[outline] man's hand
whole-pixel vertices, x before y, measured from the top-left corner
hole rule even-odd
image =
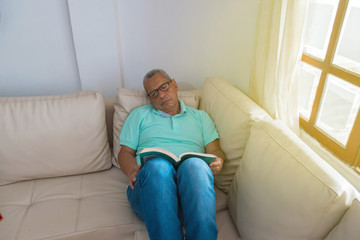
[[[209,164],[209,166],[213,173],[215,175],[221,172],[221,171],[223,167],[224,160],[226,157],[224,153],[221,149],[219,139],[217,139],[209,143],[205,146],[205,149],[206,153],[210,153],[216,155],[217,157],[213,162]]]
[[[136,177],[139,171],[140,171],[141,165],[139,165],[133,169],[130,171],[129,171],[127,176],[128,176],[129,181],[129,185],[131,189],[134,189],[134,182],[136,181]]]
[[[130,148],[124,145],[122,145],[120,151],[118,155],[118,161],[121,169],[128,177],[129,181],[129,185],[133,190],[134,188],[134,182],[136,181],[136,177],[139,171],[140,171],[141,165],[138,166],[136,162],[135,157],[136,150]]]
[[[222,170],[224,160],[222,158],[218,157],[213,161],[213,162],[209,164],[209,166],[215,176],[217,174]]]

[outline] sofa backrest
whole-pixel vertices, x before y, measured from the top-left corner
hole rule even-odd
[[[0,98],[0,173],[0,185],[24,180],[80,174],[108,169],[111,165],[111,155],[106,133],[104,100],[102,94],[96,91],[83,91],[73,94],[58,96],[23,97]]]
[[[213,120],[218,131],[220,140],[220,144],[222,149],[226,155],[226,157],[222,171],[217,175],[215,175],[215,185],[225,192],[228,192],[238,166],[241,160],[250,131],[250,123],[256,119],[272,119],[268,114],[241,91],[224,79],[213,77],[211,78],[207,78],[203,87],[200,108],[208,113]]]

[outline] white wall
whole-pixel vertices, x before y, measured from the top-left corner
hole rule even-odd
[[[247,92],[249,75],[250,63],[253,53],[253,45],[256,21],[259,1],[231,0],[220,1],[216,0],[198,0],[168,1],[164,0],[138,1],[118,0],[120,21],[121,41],[125,83],[125,87],[140,88],[139,82],[148,70],[158,67],[162,68],[168,72],[170,76],[174,77],[183,89],[192,88],[201,88],[205,77],[212,76],[223,76]]]
[[[114,0],[68,0],[69,6],[70,16],[75,48],[79,70],[80,79],[82,84],[82,89],[94,89],[102,91],[105,96],[114,96],[118,87],[125,85],[121,83],[121,66],[120,62],[121,56],[118,33],[119,32],[118,21],[115,17],[116,9]]]
[[[0,0],[0,12],[1,16],[0,23],[0,96],[7,96],[56,94],[80,90],[81,86],[78,75],[68,11],[67,2],[62,0],[37,0],[33,1],[19,0]]]
[[[0,0],[0,96],[41,95],[59,94],[77,91],[83,89],[96,89],[102,91],[106,97],[114,95],[117,87],[124,87],[142,89],[142,78],[148,70],[158,67],[165,69],[178,82],[181,89],[201,88],[205,78],[209,76],[223,76],[247,93],[250,67],[253,54],[253,45],[259,0],[250,1],[242,0],[187,0],[179,1],[157,0],[148,1],[144,0],[133,1],[123,0]]]

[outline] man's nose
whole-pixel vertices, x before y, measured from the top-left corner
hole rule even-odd
[[[166,92],[164,92],[160,90],[159,91],[159,96],[160,98],[164,98],[166,96]]]

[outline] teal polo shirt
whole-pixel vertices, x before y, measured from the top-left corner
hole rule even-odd
[[[145,148],[154,147],[158,147],[166,149],[177,156],[185,152],[196,152],[205,153],[205,146],[219,137],[213,122],[207,113],[201,110],[197,110],[185,105],[182,100],[179,99],[180,107],[181,110],[179,114],[172,116],[162,111],[155,109],[151,104],[142,106],[135,109],[128,116],[122,129],[120,136],[120,145],[124,145],[137,151],[136,156],[138,152]],[[139,160],[137,156],[137,162],[139,165]]]

